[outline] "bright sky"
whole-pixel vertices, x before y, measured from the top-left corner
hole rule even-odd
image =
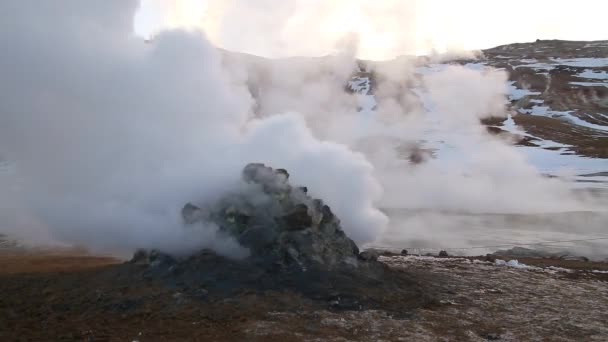
[[[451,49],[467,50],[486,48],[507,43],[533,41],[538,39],[599,40],[608,38],[608,26],[604,23],[608,10],[608,0],[457,0],[216,0],[142,0],[142,6],[135,20],[135,31],[142,36],[151,36],[163,28],[201,28],[214,43],[227,49],[274,57],[290,55],[321,55],[332,52],[349,36],[358,36],[358,55],[364,58],[383,59],[409,53],[423,54],[433,49],[440,51]]]

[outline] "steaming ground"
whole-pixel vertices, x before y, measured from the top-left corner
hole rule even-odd
[[[391,247],[468,247],[515,240],[510,236],[521,230],[521,242],[566,234],[594,238],[606,225],[604,192],[572,191],[573,187],[604,188],[606,167],[603,122],[606,95],[598,85],[605,65],[595,56],[554,56],[548,61],[523,62],[525,56],[503,58],[519,49],[502,49],[492,59],[450,63],[438,56],[425,60],[403,57],[384,62],[358,61],[357,40],[328,39],[337,44],[338,53],[332,57],[269,59],[217,50],[201,32],[163,31],[146,43],[132,33],[137,1],[97,2],[92,6],[69,2],[51,5],[24,1],[8,1],[1,4],[7,28],[0,33],[0,42],[10,47],[0,64],[4,77],[0,94],[0,155],[3,161],[0,201],[2,231],[25,240],[85,245],[96,250],[127,253],[138,247],[159,248],[182,254],[207,246],[228,255],[240,251],[236,242],[219,238],[213,225],[194,235],[183,230],[178,212],[185,202],[210,202],[238,185],[239,169],[251,161],[289,169],[294,182],[308,185],[312,195],[325,199],[342,220],[347,234],[360,244],[392,242]],[[561,63],[581,77],[600,78],[595,82],[568,81],[574,88],[564,105],[579,106],[563,120],[538,114],[533,104],[560,98],[551,85],[559,84],[564,69]],[[548,68],[561,73],[549,78],[543,92],[531,72],[545,73]],[[499,135],[490,135],[481,120],[495,120]],[[478,239],[480,230],[495,239]],[[389,208],[408,215],[384,214]],[[547,131],[559,132],[553,141]],[[568,222],[552,222],[567,215]],[[582,110],[597,112],[584,117]],[[603,48],[593,44],[589,51]]]
[[[473,62],[423,64],[394,62],[362,67],[348,83],[358,105],[358,116],[342,116],[339,124],[332,124],[332,119],[308,117],[309,122],[323,137],[336,139],[363,152],[376,168],[385,191],[381,206],[390,218],[388,231],[375,242],[368,245],[394,249],[407,248],[424,253],[436,253],[444,248],[455,254],[480,254],[515,245],[568,240],[594,240],[536,245],[530,247],[557,252],[579,254],[601,259],[606,258],[606,239],[605,227],[608,223],[607,209],[608,163],[604,157],[606,136],[601,129],[586,130],[579,140],[571,140],[566,145],[561,129],[542,133],[541,138],[525,131],[539,126],[517,125],[524,113],[517,116],[505,110],[497,128],[506,134],[502,142],[486,133],[486,128],[475,122],[476,114],[484,115],[488,107],[478,108],[476,103],[501,106],[507,104],[511,111],[543,95],[517,87],[487,66],[495,62],[491,59]],[[265,79],[249,79],[260,98],[258,112],[264,114],[265,108],[285,104],[267,103],[266,94],[276,91],[276,83],[299,90],[304,86],[296,80],[283,81],[273,66],[260,67],[265,62],[258,60],[255,70],[263,68]],[[581,122],[555,117],[547,125],[558,123],[572,132],[578,132]],[[285,91],[284,102],[305,108],[318,98],[289,101],[290,91]],[[591,108],[585,99],[570,102],[573,108],[584,108],[606,112],[600,105]],[[327,84],[322,75],[299,71],[293,74],[314,77],[319,84]],[[410,114],[401,119],[390,116],[391,107]],[[417,151],[419,160],[414,163],[406,161],[413,151]],[[592,55],[594,51],[578,49],[579,56]],[[479,84],[494,86],[495,90],[479,89]],[[326,101],[331,105],[341,109],[339,101]],[[559,95],[553,90],[545,95],[549,98]],[[526,81],[517,79],[519,86],[526,87]],[[390,153],[395,147],[401,152],[397,155]],[[498,94],[510,101],[494,98]],[[326,61],[308,61],[322,65]],[[559,57],[559,47],[553,51]],[[365,141],[362,147],[357,141]]]
[[[286,51],[336,48],[336,54],[328,57],[269,59],[220,50],[209,42],[204,32],[162,31],[146,42],[133,34],[133,19],[139,2],[122,0],[60,1],[8,0],[0,2],[0,43],[5,48],[0,67],[0,260],[0,338],[6,340],[95,340],[119,339],[213,340],[389,340],[606,340],[606,262],[538,258],[503,260],[384,255],[376,265],[402,284],[386,291],[389,278],[369,278],[357,268],[360,278],[331,278],[312,273],[311,284],[287,276],[282,286],[263,287],[283,278],[272,271],[261,274],[236,260],[249,252],[208,221],[187,230],[179,211],[189,201],[203,207],[231,193],[246,193],[253,203],[261,187],[250,187],[239,179],[244,165],[254,161],[290,171],[290,185],[306,185],[311,198],[322,198],[341,221],[340,226],[360,246],[375,246],[418,253],[482,254],[516,245],[605,259],[608,219],[605,68],[606,42],[547,42],[499,47],[474,60],[471,54],[449,63],[454,57],[402,58],[381,62],[359,60],[358,42],[369,48],[370,37],[320,37],[306,15],[272,30],[293,35],[304,25],[313,28],[302,45],[290,39]],[[267,27],[246,32],[229,22],[226,38],[238,36],[254,46]],[[159,249],[129,263],[109,257],[90,256],[89,251],[125,258],[137,248]],[[252,21],[290,9],[288,4],[269,12],[258,12]],[[68,248],[20,248],[23,242]],[[395,15],[385,28],[401,27],[402,17]],[[356,256],[375,260],[371,250]],[[393,54],[402,42],[379,54]],[[240,15],[250,2],[238,1]],[[364,302],[389,305],[361,307]]]
[[[391,222],[385,236],[371,246],[397,251],[406,247],[410,253],[424,254],[431,253],[435,255],[444,250],[453,255],[481,255],[518,246],[544,251],[551,254],[586,256],[593,259],[602,260],[607,259],[608,235],[605,230],[608,215],[604,212],[571,212],[544,214],[480,214],[449,212],[438,212],[419,210],[401,210],[393,209],[388,211]]]
[[[391,222],[388,232],[377,244],[394,248],[413,247],[422,252],[437,253],[438,249],[446,248],[455,254],[481,254],[496,248],[472,248],[470,247],[521,245],[550,241],[589,240],[563,243],[547,243],[527,247],[563,254],[567,252],[606,259],[606,236],[608,197],[607,125],[606,84],[601,83],[607,66],[603,57],[607,52],[607,42],[538,41],[534,43],[506,45],[484,51],[485,56],[477,61],[459,61],[468,68],[482,70],[491,67],[509,70],[508,96],[511,112],[507,118],[488,120],[492,130],[516,143],[515,150],[542,174],[568,180],[568,185],[579,193],[593,193],[591,201],[586,207],[528,214],[520,210],[504,213],[491,209],[481,213],[471,212],[470,208],[450,208],[458,210],[434,211],[430,208],[388,210]],[[444,144],[431,114],[427,141],[441,158],[453,158],[455,149]],[[449,65],[436,63],[418,68],[418,73],[429,74],[445,69]],[[410,236],[401,233],[409,230]]]
[[[158,248],[176,253],[187,253],[207,246],[225,254],[238,254],[239,245],[217,236],[214,225],[195,233],[184,230],[179,213],[180,208],[189,201],[200,203],[210,202],[239,185],[241,167],[252,161],[290,169],[293,181],[310,185],[315,195],[327,199],[349,227],[349,235],[359,242],[371,241],[386,227],[387,219],[374,205],[382,190],[372,173],[373,168],[363,156],[340,144],[321,140],[314,136],[299,113],[287,110],[266,118],[256,118],[253,114],[254,101],[244,82],[230,77],[231,73],[223,67],[220,53],[201,32],[162,32],[149,44],[133,35],[132,26],[138,1],[98,1],[93,4],[72,2],[42,4],[30,1],[5,1],[0,6],[0,11],[7,28],[0,33],[0,42],[9,48],[0,65],[4,77],[0,94],[0,153],[10,166],[0,180],[4,191],[0,194],[1,228],[12,235],[39,243],[55,241],[85,245],[96,250],[128,253],[139,247]]]

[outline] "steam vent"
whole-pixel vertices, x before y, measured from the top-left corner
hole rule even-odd
[[[311,268],[332,269],[342,267],[358,267],[360,257],[358,248],[352,240],[347,237],[340,226],[340,221],[332,212],[329,206],[319,199],[314,199],[308,196],[306,187],[292,187],[289,183],[289,173],[283,169],[273,169],[262,164],[248,164],[242,172],[243,181],[253,186],[253,196],[230,196],[206,213],[201,209],[191,204],[187,204],[182,211],[183,220],[190,225],[202,220],[212,221],[220,227],[220,231],[233,237],[243,246],[249,249],[251,261],[265,268],[298,271],[306,271]]]
[[[406,274],[394,272],[378,260],[372,251],[359,252],[359,248],[343,231],[339,219],[322,200],[309,197],[307,187],[290,185],[288,170],[274,169],[263,164],[253,163],[243,168],[242,175],[245,186],[244,190],[229,194],[211,206],[200,206],[188,202],[181,211],[186,230],[202,225],[212,223],[219,227],[219,233],[234,239],[250,253],[244,258],[225,257],[206,249],[186,257],[177,257],[154,250],[136,252],[130,263],[144,266],[143,278],[161,280],[181,286],[185,292],[204,287],[207,296],[213,290],[226,294],[238,292],[244,289],[264,292],[270,290],[292,290],[317,299],[327,299],[333,308],[358,310],[370,306],[395,306],[405,298],[416,302],[422,300],[416,287]]]

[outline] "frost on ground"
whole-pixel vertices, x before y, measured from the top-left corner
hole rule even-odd
[[[564,272],[569,273],[574,271],[565,268],[552,266],[545,268],[527,265],[519,262],[518,260],[511,260],[507,261],[498,259],[494,261],[496,266],[505,266],[520,269],[552,273],[559,272]]]
[[[407,270],[425,270],[446,276],[444,301],[451,304],[441,306],[436,310],[424,311],[420,318],[421,322],[433,323],[442,322],[443,329],[450,329],[444,325],[450,326],[456,331],[466,334],[467,329],[474,331],[480,327],[487,326],[485,334],[493,334],[496,340],[539,340],[546,339],[554,341],[585,340],[606,340],[608,336],[608,314],[604,309],[608,303],[608,289],[605,283],[595,280],[579,280],[567,278],[571,271],[561,268],[544,269],[539,267],[526,266],[514,261],[505,262],[509,267],[502,267],[489,263],[475,262],[465,259],[447,259],[400,257],[382,258],[389,265]],[[484,336],[478,339],[464,336],[464,340],[483,340]],[[477,330],[478,336],[485,333]]]
[[[604,309],[608,303],[608,288],[605,283],[595,278],[580,279],[572,276],[574,270],[558,267],[542,267],[526,265],[513,260],[492,262],[459,258],[439,258],[420,256],[393,257],[380,257],[379,259],[391,267],[415,274],[422,279],[431,274],[440,277],[441,282],[427,285],[440,293],[435,304],[418,310],[406,317],[395,317],[383,311],[369,311],[340,313],[327,311],[273,313],[268,320],[252,322],[246,328],[252,335],[269,337],[293,335],[296,340],[319,341],[504,341],[527,341],[536,340],[559,341],[605,341],[608,337],[608,312]],[[318,336],[319,331],[323,333],[323,337]]]
[[[608,337],[608,313],[605,309],[608,304],[608,267],[607,263],[523,258],[517,262],[505,257],[504,265],[497,265],[495,260],[480,258],[438,258],[422,256],[384,256],[379,259],[393,270],[406,273],[415,283],[411,286],[422,286],[425,290],[421,295],[428,298],[423,306],[412,307],[399,301],[400,310],[370,309],[340,310],[317,299],[278,289],[264,292],[242,291],[227,297],[215,297],[202,286],[196,295],[185,293],[178,282],[171,288],[144,280],[133,281],[132,272],[117,260],[73,254],[8,254],[0,255],[3,267],[0,273],[0,341],[11,341],[75,340],[96,341],[116,340],[163,341],[418,341],[606,341]]]

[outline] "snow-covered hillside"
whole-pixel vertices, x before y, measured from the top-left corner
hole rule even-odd
[[[510,114],[505,118],[483,119],[490,133],[512,140],[517,148],[527,156],[528,160],[542,172],[553,176],[567,174],[583,187],[608,188],[608,60],[608,41],[590,42],[538,41],[534,43],[506,45],[484,51],[483,56],[477,59],[462,59],[434,64],[433,59],[421,58],[416,59],[416,74],[420,76],[441,72],[451,65],[460,65],[473,70],[505,70],[509,75],[506,86],[507,104]],[[446,132],[440,132],[442,124],[433,118],[433,108],[429,108],[424,89],[414,82],[406,91],[416,95],[424,106],[427,117],[425,144],[436,151],[439,156],[451,151],[445,140]],[[364,94],[365,101],[375,103],[376,99],[366,99],[373,96],[375,90],[367,88],[362,91],[353,87],[354,91]]]

